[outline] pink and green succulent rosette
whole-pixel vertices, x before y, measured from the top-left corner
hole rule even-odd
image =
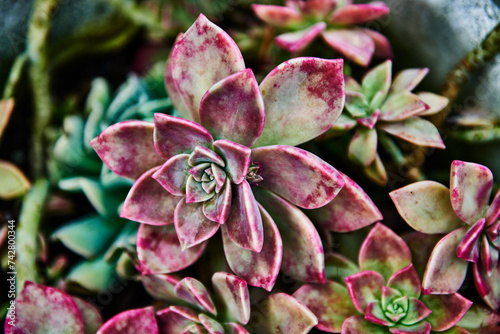
[[[361,247],[359,254],[359,267],[344,258],[342,267],[345,274],[350,274],[344,280],[345,285],[335,280],[329,280],[324,284],[305,284],[292,295],[308,307],[318,318],[317,328],[327,332],[349,334],[381,333],[406,334],[425,334],[452,330],[448,333],[468,333],[466,330],[456,325],[463,317],[473,303],[457,293],[446,295],[423,295],[420,279],[412,264],[410,249],[403,239],[381,223],[377,223],[368,234]]]
[[[500,267],[499,263],[500,243],[500,190],[490,204],[490,198],[493,186],[493,174],[487,167],[479,164],[461,161],[453,161],[450,174],[450,188],[433,181],[421,181],[391,192],[390,195],[403,219],[413,228],[420,232],[430,234],[446,234],[437,244],[430,255],[423,279],[423,289],[426,294],[437,294],[454,293],[460,289],[465,279],[469,265],[472,264],[473,275],[476,289],[487,305],[496,311],[500,306]]]
[[[390,10],[384,2],[376,1],[365,4],[352,4],[352,0],[311,0],[307,1],[287,0],[285,6],[253,4],[252,8],[254,12],[261,20],[275,27],[291,30],[276,37],[276,45],[293,53],[299,52],[307,48],[319,35],[333,49],[355,63],[367,67],[374,55],[384,58],[392,58],[392,51],[388,40],[381,34],[373,30],[354,26],[364,24],[382,17],[388,14]]]
[[[346,97],[345,110],[331,129],[336,132],[354,131],[348,150],[349,158],[363,166],[367,174],[379,183],[384,184],[387,180],[387,173],[378,153],[378,147],[382,137],[391,140],[385,135],[387,134],[419,146],[423,146],[444,149],[445,147],[438,130],[432,123],[421,117],[432,115],[442,110],[449,103],[447,98],[428,92],[412,93],[413,89],[418,85],[428,72],[428,68],[403,70],[392,79],[392,61],[388,60],[366,73],[360,84],[351,77],[346,77]]]

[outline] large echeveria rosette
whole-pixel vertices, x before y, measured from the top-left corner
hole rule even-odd
[[[345,285],[335,281],[329,281],[325,284],[305,284],[292,295],[307,306],[318,318],[317,328],[328,332],[349,334],[378,333],[408,334],[438,332],[452,329],[462,333],[467,332],[456,325],[464,315],[472,303],[457,293],[449,295],[423,295],[420,280],[411,262],[410,249],[402,239],[388,228],[378,222],[372,229],[361,246],[359,257],[359,269],[356,270],[356,265],[345,259],[341,261],[344,272],[350,275],[344,278]]]
[[[493,186],[493,175],[487,167],[470,162],[454,161],[451,166],[449,189],[442,184],[432,181],[421,181],[391,192],[390,195],[403,219],[413,228],[420,232],[430,234],[447,234],[438,242],[430,256],[423,279],[423,288],[426,293],[452,293],[458,291],[464,282],[469,264],[473,265],[473,276],[477,291],[488,305],[495,310],[500,307],[500,267],[499,262],[500,244],[499,240],[500,220],[500,192],[497,193],[491,203],[489,202]]]
[[[285,274],[306,282],[322,282],[324,278],[324,255],[320,237],[310,220],[296,206],[308,209],[318,208],[330,202],[345,185],[344,177],[332,167],[311,153],[292,146],[316,137],[331,127],[340,114],[344,100],[344,86],[341,60],[306,58],[293,59],[278,66],[258,85],[251,70],[246,70],[242,57],[233,40],[224,32],[201,15],[191,28],[178,40],[166,65],[165,80],[170,97],[180,115],[193,121],[161,114],[155,114],[155,124],[138,121],[123,122],[110,127],[92,141],[92,145],[109,168],[119,175],[137,179],[123,207],[121,216],[143,223],[139,229],[137,243],[143,274],[168,273],[183,269],[197,260],[206,246],[206,242],[221,226],[227,262],[234,272],[252,285],[271,289],[280,268]]]

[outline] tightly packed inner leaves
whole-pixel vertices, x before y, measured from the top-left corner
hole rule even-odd
[[[83,192],[98,213],[72,220],[55,231],[51,236],[85,259],[63,276],[64,257],[47,269],[49,279],[26,279],[15,300],[15,320],[6,316],[5,333],[174,333],[327,333],[362,334],[497,333],[500,327],[500,190],[492,197],[495,186],[491,170],[480,164],[456,160],[452,162],[449,188],[436,181],[422,180],[389,192],[395,206],[381,211],[370,197],[382,202],[380,194],[367,194],[356,181],[387,185],[389,165],[383,157],[419,147],[446,149],[436,124],[422,117],[439,115],[450,102],[450,98],[429,92],[412,93],[428,72],[427,68],[404,69],[393,76],[390,43],[383,35],[360,25],[389,15],[389,7],[381,0],[365,4],[326,0],[288,0],[285,5],[252,4],[251,9],[260,20],[280,29],[275,43],[295,55],[271,69],[248,68],[234,38],[202,14],[175,40],[164,66],[158,95],[157,75],[131,76],[113,97],[106,81],[97,78],[87,100],[88,116],[65,118],[65,130],[56,142],[50,171],[61,191]],[[77,297],[93,291],[102,296],[114,282],[135,288],[136,307],[120,306],[118,312],[107,313],[104,302]],[[342,60],[303,56],[319,34]],[[68,168],[69,158],[63,153],[74,145],[82,168]],[[336,161],[324,152],[337,151],[344,141],[343,161]],[[383,60],[368,70],[373,57]],[[5,245],[6,233],[1,232],[0,246]],[[109,294],[113,300],[123,290]]]

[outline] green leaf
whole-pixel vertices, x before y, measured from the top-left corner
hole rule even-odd
[[[131,75],[124,84],[119,87],[115,97],[113,99],[106,112],[106,118],[109,123],[108,125],[118,122],[121,116],[126,110],[132,106],[146,102],[148,100],[148,96],[141,79],[135,75]]]
[[[98,135],[102,130],[100,126],[104,116],[105,111],[110,101],[110,87],[106,80],[102,78],[93,79],[91,90],[87,98],[85,110],[90,115],[88,115],[84,130],[84,137],[83,139],[85,148],[89,151],[93,151],[93,150],[89,142]]]
[[[85,194],[90,202],[99,214],[104,217],[117,217],[117,207],[123,202],[125,198],[122,194],[114,192],[108,192],[104,189],[100,183],[94,180],[87,178],[82,178],[81,182],[82,189]]]
[[[102,258],[98,258],[94,260],[82,262],[74,267],[67,276],[66,280],[70,282],[75,283],[91,291],[105,291],[109,289],[113,280],[115,280],[114,274],[115,272],[115,264],[109,263]]]
[[[0,139],[9,121],[11,115],[14,108],[14,103],[15,105],[14,99],[8,99],[4,100],[1,100],[0,103]]]
[[[358,128],[352,138],[349,146],[348,153],[349,159],[359,163],[365,166],[368,166],[375,160],[377,152],[377,133],[375,129]]]
[[[385,99],[389,90],[391,83],[391,78],[392,62],[388,60],[374,68],[367,73],[364,77],[362,81],[362,92],[370,103],[370,107],[374,110],[379,107],[381,102]]]
[[[366,98],[362,93],[356,92],[346,92],[346,99],[345,106],[350,115],[356,118],[367,117],[369,110],[369,105]]]
[[[18,197],[24,194],[30,187],[30,183],[26,177],[23,173],[18,167],[11,163],[6,161],[0,160],[0,198],[8,200]]]

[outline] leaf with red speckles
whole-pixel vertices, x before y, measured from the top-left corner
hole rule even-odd
[[[191,153],[197,146],[212,147],[213,139],[210,133],[200,125],[194,122],[181,118],[159,113],[155,113],[154,138],[154,145],[158,153],[162,155],[164,158],[169,159],[177,154],[186,153]]]
[[[445,149],[445,147],[438,130],[432,123],[419,117],[412,117],[399,122],[394,122],[379,124],[379,128],[392,135],[417,145]]]
[[[224,329],[220,323],[210,317],[209,317],[204,314],[200,314],[199,317],[200,320],[203,325],[208,332],[210,334],[224,334]]]
[[[260,135],[264,126],[265,116],[264,109],[264,105],[258,84],[251,69],[249,69],[236,73],[220,81],[211,87],[202,98],[200,106],[200,119],[201,123],[214,137],[214,139],[225,139],[250,147],[257,139]]]
[[[316,229],[312,223],[303,212],[286,200],[266,190],[257,188],[254,191],[258,201],[269,214],[279,229],[283,243],[283,258],[281,267],[281,271],[287,275],[303,282],[316,283],[323,283],[325,278],[324,253],[322,243],[319,235]]]
[[[340,332],[344,321],[349,317],[358,314],[358,313],[351,300],[347,288],[340,284],[335,282],[327,282],[324,284],[307,284],[298,289],[292,296],[306,306],[313,312],[318,319],[317,329],[329,332]]]
[[[390,334],[389,330],[385,327],[380,326],[367,321],[360,316],[352,316],[343,322],[341,334],[364,334],[368,333],[373,334]]]
[[[282,34],[276,37],[275,41],[278,46],[290,52],[294,53],[299,52],[305,49],[316,39],[318,35],[326,29],[326,25],[324,22],[320,22],[313,25],[306,29]]]
[[[146,290],[153,298],[164,301],[170,303],[179,302],[180,300],[175,292],[175,288],[176,284],[180,281],[177,277],[171,275],[161,274],[157,274],[155,275],[142,275],[141,277],[143,285]]]
[[[279,144],[292,145],[297,145],[319,136],[330,128],[339,117],[343,108],[345,100],[343,70],[343,60],[330,60],[307,57],[293,59],[281,64],[268,74],[260,85],[266,113],[265,124],[262,134],[254,145],[255,147]]]
[[[318,322],[317,318],[308,308],[291,296],[284,293],[276,293],[266,298],[252,309],[252,313],[251,320],[256,319],[255,323],[250,322],[250,327],[253,327],[255,333],[269,334],[282,333],[304,334],[309,332]]]
[[[381,274],[385,279],[389,279],[393,274],[411,264],[411,256],[410,249],[402,239],[390,229],[381,223],[377,223],[372,229],[366,238],[361,247],[359,254],[359,264],[361,270],[373,270]]]
[[[159,168],[152,176],[155,180],[161,184],[170,194],[177,196],[184,196],[186,192],[186,181],[190,174],[189,170],[192,167],[188,164],[189,154],[179,154],[172,157]]]
[[[252,4],[251,7],[258,18],[271,25],[279,27],[291,27],[299,23],[303,22],[303,18],[301,14],[296,10],[292,8],[288,7],[272,5],[268,5]]]
[[[389,329],[392,334],[427,334],[431,333],[431,325],[429,322],[425,321],[421,321],[421,322],[411,325],[398,324],[395,326]]]
[[[334,30],[327,30],[322,33],[322,37],[329,46],[350,60],[361,66],[368,66],[371,60],[375,50],[375,44],[372,38],[361,29],[336,29]]]
[[[388,287],[395,289],[399,291],[405,296],[419,298],[421,291],[421,286],[420,279],[415,269],[411,263],[410,265],[400,270],[390,277],[387,283]]]
[[[362,272],[346,277],[345,282],[350,296],[354,306],[359,312],[364,314],[368,305],[372,302],[377,301],[381,299],[381,290],[385,283],[383,276],[376,272],[372,271],[362,271]]]
[[[156,152],[153,140],[154,125],[150,122],[131,120],[133,121],[125,121],[112,125],[104,130],[100,135],[93,139],[90,143],[105,165],[109,168],[116,174],[121,176],[135,179],[150,169],[163,163],[166,160]]]
[[[424,294],[448,294],[456,292],[461,287],[466,275],[468,266],[468,262],[457,257],[456,250],[459,243],[462,239],[466,232],[466,228],[462,227],[448,234],[439,241],[432,252],[425,271],[422,282],[422,286]]]
[[[182,249],[185,250],[201,243],[207,240],[215,234],[219,228],[220,224],[212,221],[205,217],[203,210],[203,203],[187,203],[181,199],[176,207],[174,217],[175,223],[175,227],[180,243]]]
[[[370,103],[371,108],[378,108],[385,99],[389,91],[391,85],[392,65],[392,60],[388,60],[383,63],[375,67],[369,71],[365,75],[362,80],[362,92],[366,97]]]
[[[374,203],[363,190],[363,189],[345,174],[339,172],[344,179],[345,185],[335,198],[329,203],[321,208],[306,212],[313,222],[321,226],[330,231],[339,232],[348,232],[360,229],[373,223],[383,219],[382,215]]]
[[[421,297],[421,300],[432,312],[425,320],[429,322],[432,326],[432,330],[438,332],[449,329],[459,322],[473,303],[456,292],[455,294],[443,295],[425,295]]]
[[[460,258],[470,262],[477,262],[479,259],[479,240],[485,224],[485,220],[486,219],[482,218],[475,223],[472,227],[468,229],[464,236],[462,238],[457,247],[457,256]]]
[[[151,274],[172,273],[183,269],[196,262],[203,252],[206,247],[206,242],[183,251],[176,233],[174,225],[160,226],[154,226],[141,224],[138,231],[137,238],[137,252],[141,267],[142,275]]]
[[[165,65],[164,80],[166,89],[168,93],[168,96],[171,102],[175,109],[182,117],[187,119],[192,120],[189,112],[179,92],[172,76],[172,66],[171,57],[174,46],[170,52]],[[177,37],[175,43],[182,39],[183,34],[181,32]]]
[[[276,225],[269,214],[259,205],[260,214],[262,218],[264,238],[265,241],[262,249],[259,253],[241,248],[230,240],[227,234],[226,228],[222,226],[224,251],[227,261],[232,271],[240,277],[246,280],[249,285],[261,287],[269,291],[273,288],[281,266],[283,250],[282,242],[280,234]]]
[[[387,121],[399,121],[404,120],[417,115],[427,110],[428,106],[421,100],[419,96],[410,92],[405,91],[403,92],[389,95],[387,99],[380,108],[380,120]]]
[[[190,113],[192,119],[197,122],[199,121],[199,113],[198,113],[200,102],[206,91],[216,83],[230,75],[245,69],[243,58],[236,44],[227,33],[211,22],[201,13],[196,21],[184,34],[181,40],[177,42],[172,53],[172,76],[179,93],[183,99],[186,106]]]
[[[333,12],[328,21],[333,24],[346,25],[365,23],[379,18],[388,14],[390,10],[384,2],[379,1],[375,1],[367,4],[362,4],[348,5],[344,7],[338,9]]]
[[[84,334],[84,325],[77,305],[68,295],[61,291],[54,288],[26,281],[23,288],[16,299],[15,310],[15,325],[12,325],[8,318],[6,318],[5,327],[5,333],[10,334],[18,334],[27,333],[40,334],[57,332],[62,333],[67,333]]]
[[[98,329],[102,326],[103,322],[102,317],[96,307],[90,303],[78,297],[73,296],[71,297],[77,306],[81,315],[84,327],[84,334],[92,334],[96,333]]]
[[[455,160],[451,166],[450,186],[451,196],[451,203],[457,215],[468,224],[474,224],[483,215],[489,200],[493,184],[493,176],[490,170],[483,165]]]
[[[158,325],[159,329],[159,333],[163,334],[172,333],[183,333],[183,329],[184,330],[195,323],[193,321],[199,322],[199,319],[194,320],[190,317],[186,317],[186,313],[177,307],[171,307],[158,311],[156,315]]]
[[[420,181],[390,192],[389,194],[402,218],[414,229],[420,232],[429,234],[448,233],[462,226],[462,221],[454,212],[450,202],[450,190],[441,184],[433,181]]]
[[[96,334],[135,334],[140,333],[157,334],[159,333],[154,311],[154,307],[145,307],[147,308],[128,310],[117,315],[116,315],[106,322],[99,330]]]
[[[273,146],[263,147],[252,150],[252,161],[262,164],[262,170],[261,177],[264,179],[258,185],[283,197],[297,206],[307,209],[313,209],[323,206],[332,200],[344,186],[345,182],[341,174],[334,168],[313,154],[301,149],[293,147],[277,145]]]
[[[121,217],[142,223],[159,226],[172,224],[174,221],[174,210],[181,197],[175,196],[166,191],[152,176],[158,169],[158,166],[145,173],[135,182],[128,195],[123,205],[120,215]]]
[[[351,160],[361,164],[364,166],[368,166],[373,163],[376,157],[377,151],[377,133],[375,129],[358,128],[354,134],[350,142],[348,150],[348,156]]]
[[[500,265],[497,265],[494,269],[491,276],[488,275],[481,261],[473,265],[473,273],[475,286],[477,291],[481,297],[490,308],[497,311],[500,307]]]
[[[183,279],[176,285],[175,290],[178,296],[185,301],[204,310],[216,315],[217,313],[215,306],[207,290],[203,284],[197,280],[191,277],[187,277]]]
[[[385,59],[388,58],[393,58],[393,54],[391,46],[389,40],[383,35],[373,30],[369,29],[363,29],[362,27],[361,31],[365,33],[367,35],[374,41],[375,45],[374,56],[377,57]]]
[[[228,310],[228,321],[236,321],[244,325],[248,323],[250,316],[250,298],[247,283],[244,279],[238,277],[224,272],[217,272],[212,277],[212,283],[214,290],[220,298],[226,310]]]
[[[218,140],[214,142],[214,149],[224,160],[226,165],[225,170],[232,182],[236,184],[240,184],[246,177],[250,163],[251,159],[250,160],[251,151],[249,148],[239,144],[225,140]]]
[[[227,228],[228,235],[232,242],[245,249],[251,250],[256,252],[260,252],[263,246],[263,231],[262,220],[257,203],[255,199],[250,186],[247,181],[244,181],[238,185],[235,185],[233,189],[235,194],[232,203],[231,213],[224,226]]]
[[[428,92],[421,92],[416,95],[430,108],[425,111],[419,114],[419,116],[428,116],[433,115],[443,110],[449,103],[449,99],[443,96],[442,96]]]
[[[393,94],[412,91],[423,79],[429,72],[429,68],[414,68],[410,69],[407,69],[399,72],[395,77],[393,81],[390,89],[390,93]]]

